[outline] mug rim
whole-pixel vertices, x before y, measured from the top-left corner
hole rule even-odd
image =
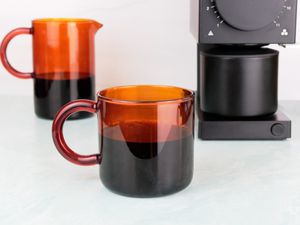
[[[104,89],[97,92],[97,96],[98,98],[107,102],[125,104],[153,104],[170,103],[185,102],[193,100],[195,95],[194,91],[180,87],[175,86],[163,85],[125,85],[121,86],[116,86],[109,88]],[[187,95],[187,96],[180,98],[172,98],[165,100],[166,99],[160,100],[126,100],[115,98],[111,98],[103,95],[103,93],[107,91],[113,89],[132,88],[135,87],[146,87],[150,88],[150,87],[167,89],[174,88],[182,91],[188,94]]]

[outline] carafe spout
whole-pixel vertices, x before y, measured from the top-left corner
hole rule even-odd
[[[103,27],[103,24],[100,23],[96,21],[93,21],[92,25],[94,29],[94,33],[98,33],[96,32]]]

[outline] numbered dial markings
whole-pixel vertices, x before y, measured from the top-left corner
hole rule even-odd
[[[237,29],[245,31],[250,31],[259,30],[271,24],[277,28],[281,28],[280,18],[286,13],[293,10],[292,5],[289,0],[228,0],[207,0],[205,10],[209,13],[213,13],[216,18],[216,27],[219,28],[225,23]],[[286,32],[281,33],[286,35]],[[280,30],[283,31],[284,28]]]

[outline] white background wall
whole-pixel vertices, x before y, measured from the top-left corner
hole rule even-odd
[[[105,25],[96,36],[97,89],[118,85],[131,84],[162,84],[175,85],[195,89],[196,85],[196,43],[189,31],[189,0],[21,0],[10,0],[1,2],[0,11],[0,39],[2,40],[6,33],[15,28],[25,26],[29,27],[32,19],[47,17],[83,17],[97,20]],[[300,46],[299,48],[281,49],[280,80],[280,99],[300,99]],[[17,37],[10,46],[8,54],[11,62],[18,69],[24,71],[32,71],[31,36]],[[15,95],[32,95],[32,80],[22,80],[12,77],[0,66],[0,94]]]

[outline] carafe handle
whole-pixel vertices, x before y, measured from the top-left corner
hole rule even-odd
[[[15,69],[9,62],[7,56],[7,48],[11,40],[15,37],[19,35],[26,34],[32,35],[33,33],[32,29],[30,28],[17,28],[6,35],[2,42],[0,50],[0,54],[1,60],[3,64],[7,71],[13,75],[18,78],[24,79],[28,79],[33,78],[33,73],[23,73]]]
[[[74,113],[82,111],[93,113],[97,113],[97,102],[89,100],[76,100],[65,105],[57,114],[54,120],[52,128],[52,134],[55,145],[58,150],[63,157],[69,161],[75,164],[83,166],[87,166],[96,165],[101,163],[102,156],[101,154],[87,155],[80,155],[74,152],[66,143],[63,133],[63,126],[68,117]]]

